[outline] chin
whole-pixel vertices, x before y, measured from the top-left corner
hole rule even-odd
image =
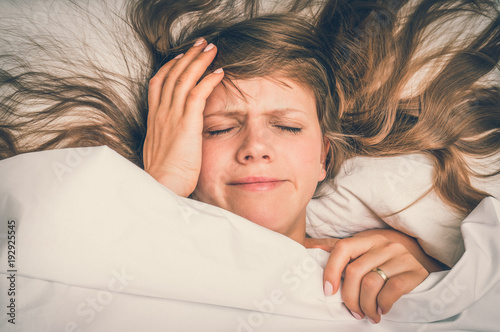
[[[296,223],[282,213],[279,213],[276,209],[272,209],[272,211],[265,211],[268,209],[258,208],[253,209],[243,210],[232,211],[232,212],[241,216],[261,226],[271,230],[282,234],[287,235],[295,225]]]

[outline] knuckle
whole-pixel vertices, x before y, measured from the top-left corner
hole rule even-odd
[[[386,242],[388,241],[386,237],[384,235],[380,234],[374,234],[373,236],[375,241],[378,242]]]
[[[408,252],[406,248],[403,244],[396,242],[389,242],[387,245],[387,249],[391,251],[391,252],[400,253],[404,252]]]
[[[187,82],[189,78],[187,74],[185,73],[181,73],[177,78],[175,84],[176,88],[177,87],[184,85]]]
[[[340,253],[343,253],[348,252],[350,247],[350,243],[349,238],[345,238],[347,239],[341,239],[337,241],[334,245],[335,250]]]
[[[153,76],[149,81],[149,86],[155,86],[160,84],[161,82],[160,78],[156,76]]]
[[[366,289],[372,289],[378,286],[380,286],[381,277],[378,275],[374,273],[368,273],[362,278],[361,287],[361,288]]]
[[[188,98],[193,99],[198,99],[200,97],[200,93],[198,89],[194,88],[188,93]]]
[[[390,291],[399,295],[406,293],[406,289],[404,279],[403,281],[400,277],[394,276],[396,277],[389,278],[386,283],[385,287],[387,287]]]
[[[345,270],[345,278],[349,279],[353,279],[360,275],[362,272],[357,264],[353,263],[352,263],[348,265],[347,266]]]

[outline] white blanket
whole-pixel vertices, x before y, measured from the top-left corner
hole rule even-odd
[[[218,208],[176,196],[140,169],[106,147],[57,150],[22,155],[0,161],[0,331],[229,331],[330,331],[334,329],[363,331],[482,330],[497,330],[497,304],[500,298],[500,202],[492,198],[485,199],[461,225],[466,253],[450,271],[431,274],[416,290],[400,299],[378,325],[372,326],[367,320],[355,321],[343,306],[339,294],[326,298],[322,290],[322,267],[328,255],[318,249],[308,250],[287,238]]]

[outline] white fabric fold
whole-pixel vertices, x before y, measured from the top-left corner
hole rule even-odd
[[[134,331],[143,326],[156,326],[152,330],[276,331],[285,328],[292,332],[314,327],[320,331],[335,328],[401,330],[426,329],[430,326],[461,326],[460,317],[469,317],[470,308],[488,312],[498,298],[500,235],[500,203],[492,198],[487,199],[462,223],[466,252],[451,271],[433,274],[413,292],[400,299],[376,328],[365,320],[356,322],[344,307],[339,294],[325,298],[322,288],[322,267],[329,255],[318,249],[307,250],[292,240],[221,209],[174,195],[143,171],[106,147],[46,151],[21,155],[0,162],[0,267],[2,295],[0,299],[0,330],[5,331],[102,331],[111,330]],[[8,268],[8,220],[15,220],[15,266]],[[16,301],[16,326],[7,321],[11,297]],[[15,296],[6,296],[4,290],[9,288],[12,268],[15,275]],[[492,320],[482,320],[480,324],[494,324]]]
[[[320,198],[312,200],[308,207],[307,218],[307,233],[313,237],[345,237],[367,229],[392,227],[416,238],[424,250],[429,254],[449,266],[453,266],[463,254],[464,248],[460,227],[464,217],[453,210],[432,191],[428,193],[433,181],[433,168],[431,160],[425,155],[415,154],[381,158],[355,157],[344,164],[340,173],[327,189],[327,193]],[[477,187],[495,196],[500,198],[500,175],[475,184]]]

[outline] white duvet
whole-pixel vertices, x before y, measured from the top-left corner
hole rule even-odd
[[[0,331],[378,331],[416,331],[435,330],[498,331],[496,320],[500,298],[499,272],[500,258],[500,202],[489,197],[464,221],[431,195],[401,213],[390,215],[405,207],[428,189],[433,169],[424,157],[415,155],[380,159],[355,158],[347,163],[327,195],[308,206],[308,233],[314,236],[345,236],[372,227],[393,227],[416,237],[427,252],[453,267],[450,271],[432,274],[415,290],[398,301],[389,314],[383,316],[381,324],[372,326],[367,320],[356,321],[343,306],[339,294],[326,299],[322,290],[322,267],[328,255],[319,249],[306,249],[289,239],[220,209],[175,196],[141,170],[105,147],[49,151],[18,156],[0,162]],[[70,54],[81,72],[88,67],[85,59],[126,77],[144,77],[145,55],[121,18],[124,8],[122,0],[65,1],[0,0],[0,26],[5,30],[0,39],[2,50],[10,50],[43,69],[52,68],[53,52]],[[43,53],[22,42],[26,35],[47,46]],[[482,185],[499,198],[500,184],[498,179]],[[53,48],[43,43],[54,39],[65,48]],[[119,57],[123,45],[129,46],[124,57]]]
[[[322,267],[328,255],[319,249],[307,249],[287,238],[218,208],[176,196],[134,165],[106,147],[57,150],[21,155],[0,162],[0,331],[330,331],[334,330],[407,331],[441,330],[496,331],[500,296],[500,201],[488,197],[461,224],[466,251],[450,271],[431,274],[416,290],[400,299],[378,325],[371,325],[367,320],[357,321],[345,310],[339,294],[326,298],[322,290]]]

